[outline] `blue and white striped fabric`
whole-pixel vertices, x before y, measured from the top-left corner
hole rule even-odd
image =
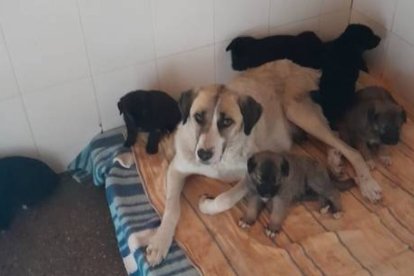
[[[81,181],[92,178],[95,185],[106,185],[106,195],[115,229],[116,236],[120,252],[129,275],[195,275],[199,274],[185,255],[184,251],[179,248],[175,242],[173,244],[165,260],[155,268],[149,267],[145,260],[144,247],[153,231],[160,223],[159,217],[150,204],[142,185],[141,180],[134,166],[128,169],[113,161],[115,156],[130,150],[123,148],[123,127],[97,135],[69,166],[75,179]]]

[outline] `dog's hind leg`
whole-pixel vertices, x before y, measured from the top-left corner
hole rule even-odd
[[[355,182],[359,185],[361,192],[365,197],[374,202],[381,199],[381,189],[377,182],[373,178],[367,165],[359,152],[348,145],[333,134],[329,127],[326,119],[322,114],[320,107],[316,104],[308,97],[304,96],[305,97],[290,99],[292,100],[284,102],[285,112],[288,120],[304,130],[321,141],[330,146],[337,149],[351,164],[356,173]]]
[[[202,197],[199,202],[199,209],[202,213],[212,215],[225,211],[231,208],[238,202],[246,195],[248,191],[248,185],[244,182],[248,180],[243,179],[240,181],[233,187],[227,191],[221,194],[214,199],[207,196]]]

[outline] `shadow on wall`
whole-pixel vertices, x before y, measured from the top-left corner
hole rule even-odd
[[[166,81],[160,85],[161,89],[166,92],[170,95],[176,100],[178,100],[182,92],[189,90],[196,87],[195,82],[188,79],[188,76],[178,68],[179,66],[175,64],[169,64],[163,72],[161,73],[160,78]],[[198,64],[197,66],[202,66],[202,64]],[[208,85],[207,83],[203,85]]]

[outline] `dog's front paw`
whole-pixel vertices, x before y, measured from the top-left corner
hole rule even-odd
[[[161,263],[161,262],[166,256],[169,250],[170,246],[172,242],[172,238],[160,235],[159,236],[158,231],[151,239],[146,249],[146,258],[149,265],[153,267]]]
[[[378,183],[371,177],[362,180],[360,179],[356,181],[359,185],[361,192],[362,195],[369,200],[374,203],[380,200],[382,196],[382,190]]]
[[[212,215],[216,213],[214,209],[214,197],[205,194],[201,196],[199,202],[199,209],[201,213],[205,214]]]
[[[332,214],[332,215],[334,219],[338,219],[342,218],[343,214],[344,213],[339,211]]]
[[[246,219],[242,218],[238,221],[238,223],[239,227],[243,229],[247,229],[251,227],[251,225],[255,222],[252,222]]]
[[[328,213],[330,208],[329,204],[325,206],[324,206],[320,209],[320,213],[323,215],[327,214]]]
[[[273,239],[279,231],[278,229],[275,229],[269,226],[265,228],[265,233],[268,238]]]
[[[376,164],[374,160],[372,159],[368,159],[366,162],[368,167],[369,167],[370,170],[374,170],[376,166]]]
[[[387,166],[387,167],[392,165],[392,160],[391,156],[387,155],[381,155],[383,156],[379,156],[380,161],[386,166]]]

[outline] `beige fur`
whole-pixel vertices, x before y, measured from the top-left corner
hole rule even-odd
[[[180,213],[180,196],[186,177],[192,174],[199,174],[226,181],[242,180],[230,190],[212,199],[204,197],[200,200],[199,207],[202,212],[208,214],[214,214],[229,209],[243,197],[247,191],[242,179],[246,172],[246,163],[249,156],[256,152],[267,150],[278,152],[289,150],[292,144],[290,129],[291,124],[298,126],[327,144],[337,149],[350,161],[356,172],[356,181],[360,186],[363,195],[373,201],[380,199],[380,188],[370,175],[369,170],[360,154],[338,139],[330,130],[326,121],[321,112],[320,107],[312,102],[308,92],[317,89],[320,76],[320,71],[301,67],[287,60],[279,60],[247,71],[238,76],[225,87],[217,86],[209,86],[198,90],[190,110],[190,120],[185,124],[180,124],[176,132],[175,141],[175,149],[176,153],[168,169],[166,181],[167,189],[165,212],[160,226],[156,234],[151,238],[147,251],[147,260],[152,265],[158,264],[166,255],[171,244]],[[236,101],[249,95],[262,105],[263,110],[262,115],[250,134],[246,136],[243,132],[241,114]],[[214,126],[216,117],[221,111],[231,114],[235,122],[224,137],[218,136]],[[205,145],[225,149],[215,155],[211,164],[202,164],[197,160],[196,149]],[[207,111],[210,125],[204,133],[191,117],[201,107]],[[201,139],[203,133],[208,136]]]

